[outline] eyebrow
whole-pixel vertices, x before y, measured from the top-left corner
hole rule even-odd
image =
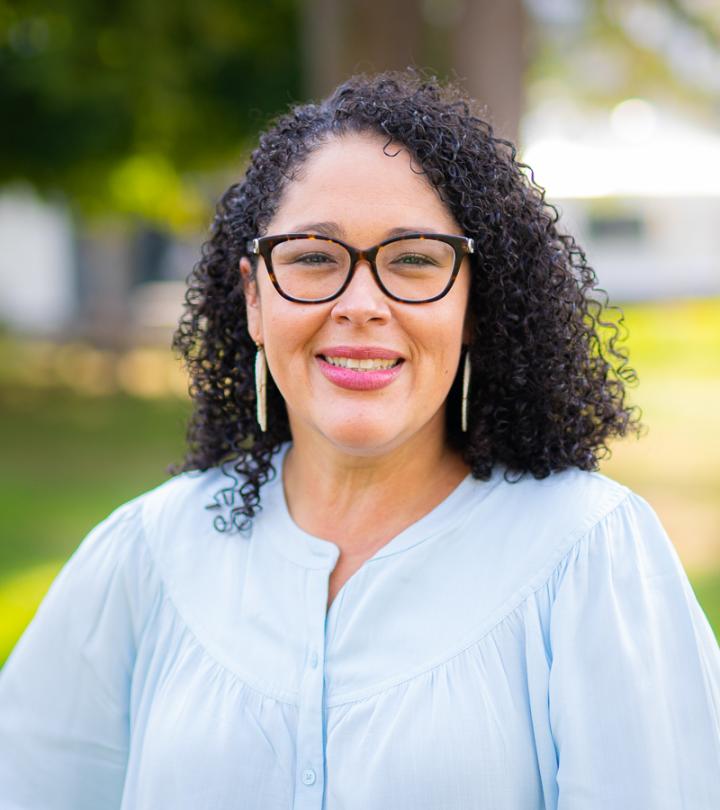
[[[346,235],[342,226],[335,222],[331,221],[325,221],[323,222],[305,223],[295,226],[291,232],[296,233],[316,233],[333,238],[333,237],[345,239]],[[436,229],[425,226],[405,226],[389,229],[386,233],[386,238],[389,238],[409,233],[439,233]]]

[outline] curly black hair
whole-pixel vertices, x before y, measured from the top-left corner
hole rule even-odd
[[[188,453],[174,471],[203,470],[229,461],[238,477],[230,497],[215,499],[231,506],[230,519],[216,518],[217,529],[247,528],[260,507],[260,487],[276,474],[271,458],[291,436],[284,402],[277,388],[268,380],[268,431],[258,431],[253,366],[256,348],[248,333],[239,264],[249,240],[263,234],[278,206],[284,189],[310,154],[330,138],[349,133],[375,133],[408,150],[466,234],[476,240],[470,295],[473,330],[469,350],[472,373],[468,433],[460,431],[460,378],[455,379],[448,398],[447,437],[478,479],[489,479],[496,462],[506,466],[505,478],[518,480],[528,473],[539,479],[571,466],[596,471],[600,459],[609,455],[608,438],[641,432],[640,409],[625,405],[626,386],[638,381],[621,344],[622,310],[612,307],[575,239],[558,231],[558,210],[546,202],[528,167],[518,161],[514,145],[493,135],[492,127],[478,115],[476,103],[458,86],[412,69],[350,77],[323,102],[297,105],[273,122],[253,152],[244,178],[223,194],[201,259],[189,276],[185,311],[172,342],[187,364],[194,407],[188,430]],[[613,309],[620,318],[604,320]]]

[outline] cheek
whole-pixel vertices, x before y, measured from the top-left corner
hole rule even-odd
[[[263,317],[268,340],[276,344],[274,348],[279,352],[285,353],[291,348],[295,348],[309,340],[318,328],[318,319],[302,311],[301,306],[288,303],[288,307],[275,305],[264,312]]]
[[[315,338],[326,318],[323,312],[286,301],[275,295],[279,300],[263,308],[263,319],[265,342],[269,365],[277,380],[287,387],[291,386],[300,379],[313,355],[313,348],[316,344]],[[275,290],[270,290],[271,296]]]
[[[453,362],[457,361],[457,356],[463,344],[466,322],[466,314],[468,306],[468,294],[464,285],[457,285],[446,298],[436,302],[441,305],[437,310],[433,311],[428,323],[429,340],[439,354]]]
[[[263,328],[263,334],[268,354],[278,354],[278,347],[287,345],[288,340],[299,331],[295,322],[298,318],[298,313],[292,309],[294,305],[281,297],[272,285],[268,277],[264,274],[259,284],[259,304],[258,309]]]
[[[419,359],[427,361],[432,368],[434,374],[446,379],[454,375],[457,365],[463,341],[463,316],[453,313],[452,317],[447,319],[438,317],[432,324],[425,323],[422,331],[418,330],[414,333],[419,337],[423,335],[418,342]]]

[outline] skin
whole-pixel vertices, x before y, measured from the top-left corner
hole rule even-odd
[[[377,286],[365,261],[358,264],[352,283],[337,300],[323,304],[302,305],[285,300],[275,291],[261,261],[255,280],[248,261],[243,259],[240,266],[245,285],[249,333],[255,342],[264,345],[270,373],[286,401],[293,443],[284,464],[283,479],[290,514],[302,530],[337,544],[341,552],[329,584],[329,604],[345,582],[377,550],[444,500],[470,471],[459,456],[447,446],[444,427],[445,400],[457,370],[462,344],[468,340],[467,314],[470,272],[466,258],[451,291],[439,301],[420,305],[403,304],[387,298]],[[352,135],[331,139],[310,156],[296,180],[288,186],[266,233],[321,232],[309,224],[335,222],[338,228],[325,232],[358,247],[369,247],[388,237],[391,228],[402,227],[423,232],[463,234],[437,192],[415,168],[408,151],[398,145],[383,151],[384,140],[372,134]],[[400,352],[405,361],[401,373],[388,387],[373,391],[350,391],[334,385],[321,374],[315,357],[321,348],[340,345],[372,345]]]

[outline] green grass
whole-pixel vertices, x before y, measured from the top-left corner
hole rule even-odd
[[[115,507],[168,478],[166,467],[182,456],[187,404],[178,400],[144,400],[123,396],[89,398],[61,389],[47,391],[25,388],[0,389],[0,444],[4,461],[0,468],[0,513],[3,517],[3,539],[0,545],[0,573],[5,577],[27,567],[67,557],[86,533]]]
[[[0,560],[0,665],[33,615],[56,572],[89,530],[120,504],[167,479],[166,466],[181,459],[188,404],[177,399],[147,400],[121,395],[105,397],[86,397],[69,390],[32,388],[4,383],[0,388],[0,441],[3,463],[0,467],[0,514],[2,518]]]
[[[639,385],[629,390],[629,401],[642,407],[647,433],[640,440],[628,439],[613,444],[613,456],[602,464],[602,472],[626,484],[648,500],[659,515],[687,570],[696,595],[716,634],[720,639],[720,451],[720,298],[627,305],[623,307],[629,336],[630,364],[638,371]]]
[[[676,376],[720,380],[720,298],[699,299],[672,300],[643,304],[636,303],[622,306],[625,316],[625,325],[629,331],[628,345],[631,352],[631,365],[636,365],[641,374],[640,378],[671,377]]]
[[[105,396],[82,395],[68,388],[73,374],[58,373],[52,349],[17,344],[0,339],[0,516],[0,664],[4,661],[59,568],[90,529],[123,502],[167,479],[166,466],[181,458],[188,403],[177,398],[143,399],[116,393]],[[630,401],[642,406],[649,431],[645,438],[615,443],[612,457],[600,469],[646,497],[659,514],[684,563],[697,596],[716,634],[720,636],[720,393],[720,300],[625,306],[632,365],[637,369],[641,384],[630,392]],[[62,363],[72,364],[72,352],[62,350]]]
[[[27,567],[0,581],[0,614],[3,618],[0,628],[0,663],[5,660],[16,641],[32,618],[47,589],[61,567],[62,561],[58,560]]]
[[[692,586],[697,598],[707,617],[710,624],[719,640],[720,640],[720,570],[697,575],[691,579]]]

